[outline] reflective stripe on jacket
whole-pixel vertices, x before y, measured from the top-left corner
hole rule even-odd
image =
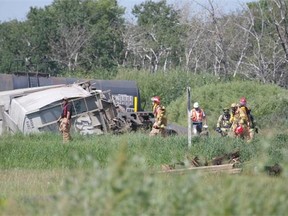
[[[162,107],[158,104],[154,104],[153,107],[153,113],[155,117],[156,117],[158,113],[161,108]]]
[[[157,125],[157,127],[162,128],[166,127],[167,126],[167,122],[166,111],[165,107],[157,104],[153,106],[153,112],[155,117],[155,121]]]
[[[242,113],[243,117],[243,120],[244,118],[246,122],[250,124],[251,122],[250,116],[249,115],[249,111],[247,107],[245,106],[241,106],[240,109],[241,109],[243,114]]]
[[[230,120],[231,114],[226,115],[222,114],[223,115],[220,115],[218,119],[217,124],[216,126],[220,128],[230,128],[231,126]]]
[[[203,122],[201,121],[205,118],[205,114],[203,110],[199,108],[197,111],[194,107],[191,111],[191,118],[193,122]]]

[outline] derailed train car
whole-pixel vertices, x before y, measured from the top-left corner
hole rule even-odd
[[[59,85],[63,84],[67,85],[75,83],[85,82],[88,80],[84,79],[65,77],[54,77],[47,74],[40,73],[20,72],[16,72],[12,74],[0,74],[0,92],[4,91],[28,88],[48,86]],[[100,80],[93,79],[89,80],[90,89],[95,89],[103,91],[109,90],[114,99],[120,104],[124,106],[127,111],[137,112],[138,111],[143,111],[141,104],[141,99],[139,90],[135,81],[129,80]],[[134,101],[136,97],[138,101]]]
[[[7,131],[14,133],[20,132],[26,134],[48,131],[54,132],[58,132],[58,119],[62,111],[62,99],[65,97],[69,98],[72,108],[72,130],[81,134],[101,134],[109,132],[120,133],[135,130],[142,128],[149,128],[152,123],[153,115],[145,119],[149,113],[140,112],[136,114],[133,112],[126,112],[121,105],[114,100],[109,90],[105,91],[83,88],[85,83],[79,83],[70,85],[56,85],[47,87],[33,88],[0,92],[0,98],[1,102],[0,107],[0,133]]]
[[[6,131],[15,133],[19,131],[25,134],[47,131],[58,131],[58,125],[57,120],[62,112],[61,103],[63,97],[68,97],[72,103],[73,111],[72,121],[73,125],[72,130],[81,134],[101,134],[109,132],[116,133],[120,133],[139,130],[140,129],[150,129],[154,122],[154,116],[152,112],[143,111],[141,107],[140,93],[135,81],[119,80],[93,80],[85,81],[72,78],[61,78],[29,73],[21,74],[0,74],[0,134]],[[187,129],[174,124],[168,124],[167,131],[168,134],[187,134]]]

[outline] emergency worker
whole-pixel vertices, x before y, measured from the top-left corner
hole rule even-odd
[[[228,108],[224,108],[223,110],[223,114],[220,115],[217,122],[216,126],[216,128],[217,126],[216,131],[222,135],[220,136],[227,136],[230,130],[232,123],[231,125],[230,119],[231,115],[230,113],[230,109]]]
[[[232,105],[231,103],[231,112],[230,123],[232,124],[231,129],[231,136],[234,137],[238,137],[243,139],[247,139],[249,138],[248,119],[247,114],[241,109],[239,104],[237,104],[233,103]]]
[[[249,133],[248,142],[250,142],[254,137],[255,133],[258,133],[258,128],[256,126],[256,122],[254,118],[254,117],[251,112],[251,108],[248,108],[247,103],[247,101],[245,97],[242,97],[240,100],[240,107],[247,115],[248,121],[248,125],[247,123]]]
[[[251,120],[250,121],[250,116],[248,115],[249,111],[247,107],[247,101],[245,97],[241,97],[243,98],[240,98],[239,105],[239,107],[247,117],[247,125],[249,128],[250,124]]]
[[[206,115],[203,109],[201,108],[200,107],[198,102],[195,102],[193,105],[193,109],[191,111],[191,115],[192,125],[193,130],[192,130],[194,135],[200,135],[202,131],[203,127],[203,121],[204,123],[205,128],[207,128],[207,120]]]
[[[164,137],[166,136],[167,117],[166,116],[166,109],[165,107],[161,105],[161,101],[159,96],[155,96],[151,98],[151,99],[153,106],[152,108],[155,119],[152,129],[150,132],[149,136],[155,136],[159,134]]]
[[[254,139],[255,133],[258,133],[258,129],[256,123],[256,121],[254,117],[251,112],[251,110],[252,109],[248,108],[248,113],[247,113],[250,119],[249,130],[249,141],[252,141]]]
[[[66,143],[70,141],[71,139],[70,130],[71,126],[72,108],[71,104],[69,102],[67,97],[64,97],[63,100],[62,107],[62,111],[61,115],[58,120],[60,122],[59,129],[62,134],[63,138],[63,143]]]

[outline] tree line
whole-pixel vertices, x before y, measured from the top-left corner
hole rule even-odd
[[[110,78],[116,75],[119,68],[143,70],[153,73],[166,73],[176,69],[188,75],[209,73],[224,79],[229,79],[234,77],[255,80],[265,83],[274,83],[283,87],[287,87],[288,79],[287,67],[288,53],[288,0],[265,0],[251,1],[235,12],[225,13],[211,0],[207,0],[207,4],[203,5],[191,0],[181,1],[172,5],[168,4],[166,0],[155,1],[147,0],[131,9],[134,21],[125,17],[125,8],[121,7],[116,0],[54,0],[52,4],[43,8],[31,7],[25,21],[12,20],[0,23],[0,73],[11,73],[16,70],[47,73],[57,76],[76,74],[83,76]]]

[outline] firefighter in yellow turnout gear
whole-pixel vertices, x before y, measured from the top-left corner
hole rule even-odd
[[[249,120],[246,112],[241,108],[239,104],[237,104],[233,103],[231,106],[231,111],[232,109],[230,120],[231,125],[232,123],[231,129],[230,136],[235,137],[237,137],[248,140],[249,138],[249,129],[248,124]]]
[[[223,110],[223,114],[220,115],[218,119],[216,127],[216,131],[222,135],[220,136],[227,136],[230,130],[231,126],[230,117],[231,119],[230,109],[228,108],[224,108]]]
[[[258,132],[258,128],[256,128],[255,120],[252,114],[251,113],[251,109],[247,107],[247,101],[245,97],[242,97],[239,102],[239,107],[247,117],[247,129],[248,131],[246,135],[245,134],[245,138],[249,143],[254,138],[255,132],[255,130],[257,134]]]
[[[154,136],[159,134],[164,137],[166,136],[167,117],[166,116],[166,109],[165,107],[161,105],[160,97],[158,96],[154,96],[156,97],[152,97],[151,99],[153,103],[153,112],[155,119],[152,129],[149,135],[150,136]]]

